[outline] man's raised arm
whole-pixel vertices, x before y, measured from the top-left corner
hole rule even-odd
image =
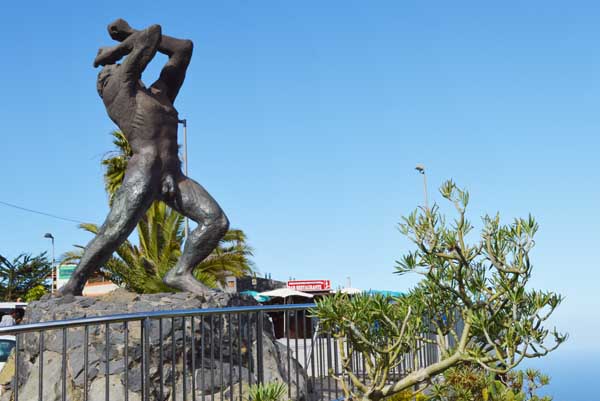
[[[111,38],[117,41],[122,42],[126,41],[132,35],[139,33],[140,31],[132,28],[124,19],[118,19],[108,25],[108,31]],[[190,40],[176,38],[166,35],[162,35],[160,43],[159,42],[157,51],[170,57],[177,51],[184,47],[191,47],[192,44]]]
[[[181,39],[174,38],[163,34],[156,50],[170,57],[161,71],[159,79],[150,86],[165,92],[173,103],[185,79],[186,71],[191,59],[193,50],[193,44],[191,40]],[[122,19],[119,19],[108,25],[108,31],[110,36],[115,40],[125,42],[129,40],[132,36],[138,35],[140,32],[132,28],[127,22]]]
[[[141,74],[152,59],[156,53],[158,45],[161,40],[161,27],[158,25],[152,25],[146,29],[134,32],[119,44],[113,47],[109,47],[101,48],[94,62],[94,67],[101,65],[114,64],[124,56],[127,56],[121,66],[123,72],[129,75],[133,75],[136,80],[140,78]]]

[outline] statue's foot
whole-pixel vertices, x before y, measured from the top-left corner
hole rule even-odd
[[[170,287],[181,291],[194,293],[195,294],[206,296],[217,291],[199,282],[191,273],[177,274],[173,269],[167,273],[163,279],[163,282]]]

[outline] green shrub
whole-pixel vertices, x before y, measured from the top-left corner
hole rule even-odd
[[[48,291],[46,287],[42,285],[37,285],[29,290],[26,294],[24,298],[26,302],[31,302],[39,300],[42,296],[48,293]]]
[[[442,381],[433,386],[430,401],[549,401],[553,399],[548,396],[541,397],[535,394],[539,388],[549,383],[549,378],[538,371],[529,369],[525,371],[512,371],[502,375],[495,375],[474,364],[467,364],[451,368],[444,372]]]
[[[272,383],[253,385],[249,388],[249,401],[281,401],[282,398],[287,391],[287,388],[285,384],[280,382],[270,382]]]

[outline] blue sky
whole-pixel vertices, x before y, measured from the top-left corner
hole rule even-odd
[[[573,336],[562,352],[598,350],[599,311],[598,212],[600,101],[599,4],[592,2],[432,2],[276,1],[102,2],[11,2],[4,5],[0,19],[3,55],[0,71],[2,135],[0,141],[1,201],[85,221],[100,223],[108,210],[99,161],[111,148],[112,125],[95,90],[96,71],[91,66],[98,47],[112,44],[104,27],[119,16],[138,28],[160,22],[164,33],[194,40],[194,56],[176,106],[189,123],[190,175],[203,184],[223,206],[233,225],[247,231],[259,270],[279,279],[330,279],[339,286],[350,276],[355,287],[403,290],[416,280],[392,275],[394,263],[411,245],[396,231],[396,223],[423,200],[421,177],[413,170],[416,163],[426,164],[431,199],[440,201],[436,188],[449,177],[471,191],[471,218],[498,211],[507,220],[532,213],[541,225],[534,254],[534,286],[562,292],[568,298],[557,313],[556,324],[570,331]],[[91,239],[74,224],[0,206],[0,253],[8,256],[50,250],[44,232],[54,233],[59,254]],[[151,82],[166,59],[158,57],[144,77]]]

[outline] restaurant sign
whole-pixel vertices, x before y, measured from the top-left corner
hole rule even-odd
[[[291,280],[287,282],[287,287],[299,291],[309,292],[314,291],[327,291],[331,289],[331,284],[330,280]]]

